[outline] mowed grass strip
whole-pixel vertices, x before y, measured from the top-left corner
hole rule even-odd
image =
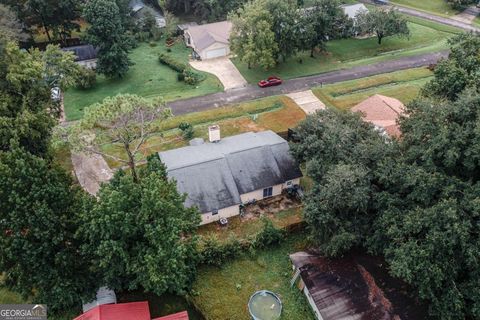
[[[64,101],[66,116],[68,121],[77,120],[82,117],[85,108],[95,103],[103,101],[106,97],[129,93],[149,98],[161,96],[167,101],[204,95],[217,92],[222,91],[223,87],[217,78],[211,74],[205,73],[206,79],[195,86],[185,84],[184,82],[178,81],[176,72],[168,67],[159,63],[158,58],[159,53],[168,51],[161,39],[156,46],[152,47],[148,44],[142,43],[130,53],[130,59],[136,64],[131,66],[129,71],[125,77],[120,79],[107,79],[101,75],[97,76],[97,83],[93,88],[86,90],[74,88],[66,91]],[[187,63],[190,51],[179,39],[168,54],[175,56],[180,61]]]
[[[258,290],[269,290],[279,295],[283,305],[282,320],[314,320],[315,318],[304,295],[295,286],[290,288],[290,280],[293,274],[290,261],[288,255],[297,251],[305,249],[305,243],[297,236],[291,236],[280,246],[271,248],[227,262],[221,268],[204,266],[199,268],[196,282],[193,286],[193,291],[197,293],[192,297],[193,302],[207,319],[250,320],[247,305],[250,296]]]
[[[327,51],[318,55],[314,58],[309,57],[309,52],[301,52],[295,57],[289,59],[284,63],[279,63],[276,67],[266,70],[259,68],[248,69],[247,65],[236,59],[232,60],[242,74],[250,83],[254,83],[270,75],[276,75],[286,79],[293,78],[364,65],[400,58],[401,57],[440,51],[448,49],[447,40],[460,30],[438,24],[418,19],[407,19],[411,34],[410,38],[389,37],[383,39],[382,44],[378,45],[376,37],[364,39],[344,39],[327,42]]]
[[[416,68],[354,80],[325,86],[321,88],[317,88],[313,90],[315,95],[328,106],[337,108],[343,110],[349,109],[369,97],[375,94],[380,94],[396,98],[406,104],[413,100],[419,93],[424,84],[430,80],[432,76],[432,72],[426,68]]]
[[[208,126],[212,124],[220,124],[222,137],[230,136],[251,131],[255,132],[259,131],[270,130],[277,132],[283,132],[297,125],[301,120],[305,119],[306,115],[290,98],[282,96],[276,96],[267,98],[215,109],[173,117],[165,121],[159,122],[157,131],[149,138],[141,149],[140,159],[155,152],[163,151],[188,145],[188,141],[183,138],[178,127],[181,122],[188,122],[194,126],[194,138],[198,137],[208,139]],[[103,152],[113,155],[122,159],[127,159],[123,149],[119,144],[107,144],[102,147]],[[114,168],[122,166],[122,163],[116,161],[110,158],[104,157],[110,167]]]
[[[438,15],[447,17],[455,15],[459,13],[459,11],[454,9],[444,0],[391,0],[392,3],[431,13]]]

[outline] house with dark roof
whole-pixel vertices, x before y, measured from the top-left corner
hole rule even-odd
[[[185,44],[193,49],[193,56],[198,59],[204,60],[227,56],[230,54],[229,38],[232,27],[232,23],[228,21],[219,22],[188,27],[184,32]]]
[[[253,200],[259,200],[270,197],[280,195],[284,189],[298,185],[302,174],[298,165],[290,154],[288,142],[272,131],[250,132],[221,139],[219,126],[210,126],[209,131],[209,142],[205,142],[201,139],[193,139],[189,146],[159,153],[160,158],[166,166],[169,178],[176,180],[178,192],[187,194],[185,205],[189,207],[196,206],[202,214],[202,224],[209,223],[240,214],[240,205]]]
[[[98,50],[93,46],[89,44],[84,44],[86,45],[81,45],[61,48],[63,51],[72,52],[75,56],[75,62],[87,68],[92,69],[96,69],[97,58],[97,54]]]
[[[143,0],[131,0],[129,3],[129,7],[131,11],[132,16],[137,19],[143,19],[145,16],[146,12],[150,12],[154,17],[156,22],[156,25],[160,28],[162,28],[166,26],[166,21],[161,11],[158,9],[152,6],[145,4]]]

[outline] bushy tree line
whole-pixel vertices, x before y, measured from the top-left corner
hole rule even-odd
[[[310,117],[297,128],[299,143],[292,145],[293,154],[301,161],[306,161],[308,175],[314,179],[313,190],[306,196],[305,215],[312,236],[326,255],[340,256],[352,249],[363,248],[372,253],[384,255],[393,274],[417,289],[419,297],[429,303],[431,316],[438,319],[476,319],[480,317],[480,252],[478,248],[480,241],[479,207],[480,199],[480,81],[474,81],[480,69],[480,37],[470,34],[457,36],[451,41],[452,51],[450,58],[439,63],[434,79],[424,88],[423,95],[407,106],[407,114],[401,121],[402,138],[398,140],[392,140],[377,133],[370,124],[363,122],[358,114],[324,111]],[[451,86],[457,79],[459,84],[452,90]]]
[[[99,286],[106,286],[118,291],[138,289],[159,294],[167,292],[183,293],[192,281],[197,260],[196,240],[193,233],[200,220],[198,211],[184,207],[185,196],[177,192],[175,182],[167,181],[165,168],[157,156],[151,157],[143,168],[129,173],[118,171],[110,184],[102,185],[97,198],[89,196],[73,182],[71,176],[55,163],[51,132],[58,122],[58,104],[52,100],[50,90],[54,84],[64,88],[73,84],[78,66],[71,53],[65,53],[57,47],[48,47],[45,52],[20,50],[17,44],[2,38],[0,42],[0,208],[0,272],[5,286],[35,303],[46,303],[53,313],[67,309],[78,309],[82,302],[90,302]],[[106,130],[106,135],[126,139],[140,131],[148,135],[146,126],[138,125],[164,109],[133,95],[109,100],[90,113],[89,121],[103,125],[123,123]],[[141,141],[134,141],[132,149],[142,145]],[[114,135],[116,129],[126,131]],[[145,139],[144,135],[138,135],[139,140]]]

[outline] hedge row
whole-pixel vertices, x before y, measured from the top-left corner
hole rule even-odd
[[[245,252],[264,248],[281,243],[284,239],[286,234],[289,230],[275,228],[270,219],[262,218],[263,223],[264,225],[262,230],[256,235],[240,240],[236,237],[232,237],[222,244],[216,237],[208,237],[203,240],[202,247],[199,253],[201,264],[220,266],[226,261],[234,258]]]
[[[170,55],[163,53],[159,54],[159,62],[169,67],[175,71],[179,73],[177,79],[191,85],[195,85],[204,80],[205,76],[199,73],[195,72],[186,64],[177,60],[176,58]]]

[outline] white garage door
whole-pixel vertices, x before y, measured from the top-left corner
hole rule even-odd
[[[206,59],[210,59],[220,57],[226,56],[227,54],[227,48],[217,48],[219,49],[215,49],[206,51]]]

